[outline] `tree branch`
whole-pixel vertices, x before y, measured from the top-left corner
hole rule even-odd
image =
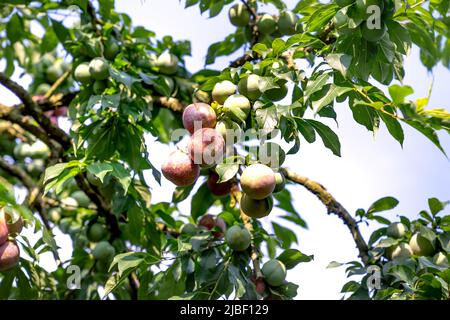
[[[70,148],[71,144],[70,138],[66,134],[66,133],[59,128],[53,125],[47,117],[43,113],[36,102],[32,98],[29,94],[24,88],[1,72],[0,73],[0,83],[3,85],[16,95],[22,102],[24,106],[26,112],[30,114],[38,123],[51,137],[57,141],[66,149]]]
[[[365,265],[369,262],[368,247],[359,229],[356,221],[342,205],[320,184],[296,173],[289,169],[283,168],[281,170],[285,177],[290,180],[305,187],[309,191],[317,196],[322,203],[327,207],[328,214],[333,213],[339,217],[350,230],[353,239],[359,252],[359,256]]]

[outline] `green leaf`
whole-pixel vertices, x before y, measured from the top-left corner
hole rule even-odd
[[[349,68],[351,64],[352,58],[350,55],[339,53],[341,54],[330,54],[325,57],[325,61],[334,69],[339,71],[344,77],[347,77],[348,69]]]
[[[314,78],[312,78],[308,80],[305,91],[304,92],[304,100],[307,101],[311,95],[318,91],[319,91],[325,86],[329,79],[330,75],[327,73],[323,73]]]
[[[193,189],[194,185],[194,184],[189,186],[183,187],[176,187],[176,189],[174,191],[172,198],[172,202],[174,203],[178,203],[184,201],[190,194]]]
[[[392,197],[385,197],[376,201],[371,205],[367,211],[368,214],[372,214],[376,212],[379,212],[393,209],[394,208],[398,205],[399,201],[396,199]]]
[[[124,194],[126,194],[130,185],[131,181],[131,177],[129,172],[125,169],[123,165],[119,163],[110,163],[113,168],[112,172],[111,170],[111,175],[115,177],[119,182],[124,190]]]
[[[104,163],[96,162],[98,163],[93,163],[87,166],[87,171],[92,174],[99,178],[102,183],[103,183],[104,178],[108,173],[113,171],[114,167],[109,163]]]
[[[323,93],[321,98],[312,102],[313,109],[316,114],[320,112],[322,108],[331,104],[332,104],[335,99],[343,94],[352,90],[352,88],[348,87],[341,87],[334,84],[332,84],[327,87],[327,90]]]
[[[326,147],[332,151],[334,155],[339,156],[341,156],[340,151],[340,147],[341,147],[338,136],[327,126],[324,124],[318,121],[309,119],[305,119],[305,121],[312,125],[321,138],[325,146]]]
[[[272,222],[272,226],[276,236],[282,243],[281,247],[284,249],[288,249],[291,245],[292,243],[296,243],[298,242],[296,234],[291,230],[274,222]]]
[[[286,267],[286,269],[290,269],[294,268],[297,264],[304,262],[309,262],[313,260],[313,255],[309,256],[304,254],[298,250],[296,249],[287,249],[279,255],[276,259],[282,262],[283,262]]]
[[[237,173],[239,169],[240,163],[236,163],[236,162],[232,163],[228,163],[226,158],[223,163],[218,164],[215,169],[216,172],[219,176],[219,180],[217,181],[218,183],[225,182],[233,178]]]
[[[402,86],[395,84],[388,88],[390,96],[395,104],[401,104],[405,102],[405,97],[406,97],[414,93],[414,90],[409,86]]]
[[[24,37],[24,27],[23,22],[21,17],[16,13],[10,17],[8,23],[7,21],[6,28],[7,36],[11,44],[12,44],[20,40]]]
[[[446,203],[444,203],[440,201],[436,198],[429,198],[428,200],[428,204],[432,214],[434,216],[445,208]]]
[[[49,52],[53,50],[58,46],[59,40],[53,29],[47,29],[47,30],[42,40],[40,50],[41,48],[41,53]]]
[[[403,146],[404,136],[404,132],[398,120],[380,111],[379,115],[385,124],[391,136],[399,142],[401,146]]]
[[[344,263],[340,263],[335,261],[333,261],[329,263],[326,268],[334,268],[339,267],[343,265],[344,265]]]
[[[215,200],[212,196],[211,193],[208,188],[206,183],[203,183],[196,193],[194,195],[192,198],[191,207],[191,215],[195,222],[200,216],[201,216],[205,214],[207,211],[213,204]]]

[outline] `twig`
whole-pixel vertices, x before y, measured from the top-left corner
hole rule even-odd
[[[290,180],[303,186],[308,190],[317,196],[326,207],[329,215],[331,213],[336,214],[350,230],[353,239],[359,252],[359,256],[366,265],[369,261],[368,246],[363,237],[355,220],[343,206],[320,184],[296,173],[289,169],[283,168],[281,170],[285,177]]]
[[[63,131],[59,128],[53,125],[48,118],[44,115],[42,111],[37,104],[31,97],[27,91],[20,85],[5,75],[4,73],[0,72],[0,83],[2,84],[17,96],[21,100],[24,105],[25,110],[35,119],[38,123],[51,137],[57,141],[66,149],[70,148],[71,144],[69,136]]]
[[[55,92],[59,87],[59,86],[63,84],[65,80],[69,77],[70,73],[70,71],[66,71],[51,87],[44,96],[46,98],[44,99],[49,99]]]

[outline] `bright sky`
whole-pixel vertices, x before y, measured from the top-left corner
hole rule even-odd
[[[303,141],[299,154],[287,158],[286,165],[306,176],[321,183],[353,214],[357,208],[368,208],[373,201],[385,196],[393,196],[400,200],[399,206],[385,217],[393,220],[400,214],[414,218],[420,210],[427,208],[427,199],[432,196],[444,200],[450,200],[450,165],[444,155],[422,135],[405,126],[405,140],[403,148],[388,134],[386,128],[382,127],[376,137],[354,121],[347,104],[340,104],[335,107],[338,116],[339,128],[331,121],[324,121],[338,133],[342,147],[342,158],[335,157],[320,141],[310,145]],[[298,299],[339,299],[341,287],[346,281],[343,268],[325,269],[329,262],[334,260],[343,262],[357,259],[357,252],[348,230],[336,216],[328,216],[324,207],[315,197],[299,186],[290,186],[295,199],[295,206],[309,225],[309,230],[295,228],[299,241],[298,247],[303,253],[316,255],[313,262],[299,265],[288,273],[288,280],[300,285]],[[129,14],[135,26],[142,25],[155,32],[158,36],[171,35],[176,39],[188,39],[192,41],[192,57],[186,59],[188,69],[192,72],[202,69],[208,45],[224,38],[234,30],[227,17],[227,9],[213,19],[201,15],[197,6],[184,10],[184,1],[170,0],[116,0],[117,11]],[[441,66],[436,67],[432,76],[420,63],[417,49],[406,59],[406,78],[404,83],[412,86],[416,92],[412,98],[425,97],[434,78],[434,86],[429,108],[442,107],[448,109],[450,72]],[[157,144],[148,139],[148,144],[152,161],[158,168],[169,151],[169,147]],[[164,180],[162,187],[153,188],[153,202],[170,201],[173,185]],[[0,95],[4,104],[12,104],[18,101],[6,90],[0,86]],[[57,240],[59,245],[63,247],[63,259],[69,257],[67,236],[58,235]],[[226,67],[233,57],[219,58],[213,67],[219,69]],[[450,137],[444,133],[440,133],[441,145],[450,153]],[[369,228],[360,225],[367,240],[371,232],[381,226],[373,225]],[[185,201],[180,207],[182,211],[189,212],[189,201]],[[261,6],[260,11],[274,11],[272,6]],[[276,212],[263,220],[265,225],[274,218]],[[44,257],[43,263],[51,267],[52,262]],[[286,1],[292,9],[296,1]]]

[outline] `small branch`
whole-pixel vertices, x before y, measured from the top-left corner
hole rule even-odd
[[[171,98],[163,97],[152,97],[153,101],[153,103],[159,106],[170,109],[173,111],[178,112],[183,112],[185,107],[185,105],[181,103],[178,99],[170,97]]]
[[[51,87],[45,95],[44,94],[45,99],[49,99],[55,92],[64,82],[69,76],[70,75],[70,71],[66,71]]]
[[[253,240],[250,247],[250,257],[252,261],[253,269],[254,274],[256,279],[264,277],[261,271],[259,255],[259,251],[257,247],[254,243]],[[246,215],[241,211],[241,218],[243,222],[246,229],[252,234],[253,234],[253,226],[251,222],[251,218]],[[242,197],[242,193],[237,185],[234,185],[231,192],[233,198],[237,200],[236,201],[240,203],[241,197]]]
[[[333,213],[339,217],[350,230],[353,239],[359,252],[359,256],[366,265],[369,261],[368,246],[363,237],[354,218],[349,213],[322,185],[296,173],[286,168],[282,168],[282,172],[286,178],[305,187],[307,190],[316,195],[327,208],[328,214]]]
[[[3,73],[0,72],[0,83],[3,85],[16,95],[22,102],[24,106],[26,112],[28,112],[48,134],[62,145],[66,149],[70,148],[71,144],[70,139],[66,134],[66,133],[59,128],[53,125],[47,117],[43,113],[36,102],[32,98],[26,90],[16,82],[12,80]]]

